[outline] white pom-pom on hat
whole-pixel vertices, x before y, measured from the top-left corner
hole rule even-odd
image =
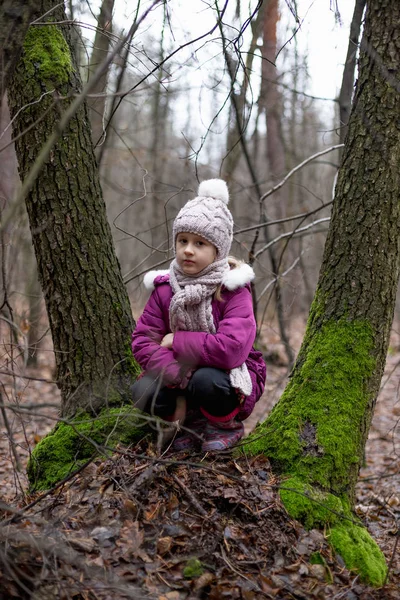
[[[198,190],[198,196],[203,197],[209,197],[220,200],[226,204],[230,203],[229,202],[229,191],[227,185],[225,181],[221,179],[210,179],[204,181],[200,183]]]

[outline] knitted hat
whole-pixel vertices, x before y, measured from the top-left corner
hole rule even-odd
[[[220,179],[212,179],[203,181],[199,186],[197,197],[187,202],[179,212],[174,222],[173,229],[173,238],[175,242],[177,234],[184,232],[196,234],[204,238],[213,244],[217,248],[218,254],[218,259],[223,259],[228,256],[232,242],[233,234],[233,220],[232,215],[227,206],[229,199],[229,193],[226,182]]]

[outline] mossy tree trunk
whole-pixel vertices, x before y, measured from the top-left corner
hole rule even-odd
[[[86,107],[84,105],[77,113],[51,153],[26,201],[39,275],[46,303],[56,356],[57,378],[62,394],[62,415],[75,414],[77,408],[98,408],[107,401],[106,391],[112,389],[116,380],[120,383],[125,380],[131,366],[129,347],[133,324],[129,301],[114,248],[98,177]],[[71,101],[58,99],[81,92],[80,76],[71,52],[68,29],[60,25],[52,25],[51,20],[60,23],[66,21],[65,9],[54,0],[42,0],[41,14],[53,9],[46,19],[46,25],[31,26],[25,38],[23,51],[8,89],[15,136],[23,134],[16,142],[20,176],[24,180],[45,141],[56,126],[62,112]]]
[[[384,0],[371,0],[368,4],[359,68],[359,78],[337,185],[333,210],[318,285],[309,318],[306,334],[289,383],[280,401],[261,429],[265,434],[256,444],[277,462],[285,472],[297,473],[328,490],[353,497],[355,484],[384,367],[394,309],[399,274],[400,192],[400,141],[398,119],[400,112],[399,80],[395,76],[400,66],[400,4]]]
[[[334,205],[315,297],[311,309],[305,337],[287,388],[268,419],[257,429],[249,446],[250,453],[265,453],[288,479],[283,485],[281,496],[290,513],[310,527],[335,524],[331,531],[331,543],[344,557],[348,566],[357,568],[363,578],[382,585],[385,577],[384,558],[373,543],[366,542],[367,532],[349,525],[357,478],[385,363],[399,277],[400,189],[400,146],[399,125],[400,101],[398,72],[400,65],[400,4],[385,0],[369,0],[367,9],[359,63],[359,75],[336,189]],[[347,514],[347,521],[337,521],[340,512]]]

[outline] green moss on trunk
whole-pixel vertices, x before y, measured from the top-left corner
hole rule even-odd
[[[308,345],[304,361],[296,366],[293,376],[280,400],[267,420],[259,426],[249,440],[245,451],[255,455],[262,453],[269,457],[282,473],[295,475],[305,482],[317,484],[326,490],[340,495],[347,492],[355,482],[363,452],[362,430],[367,407],[370,399],[366,385],[375,365],[371,352],[373,346],[373,333],[367,322],[341,320],[337,322],[328,322],[304,343]]]
[[[355,524],[348,521],[344,521],[332,527],[328,533],[328,538],[332,546],[335,550],[343,559],[348,569],[359,574],[361,581],[380,588],[384,583],[387,575],[387,567],[384,555],[375,541],[364,527]]]
[[[148,433],[147,420],[143,419],[143,414],[130,406],[104,409],[94,418],[87,413],[81,413],[68,423],[60,421],[55,427],[34,449],[28,464],[27,471],[32,490],[39,490],[48,489],[77,469],[95,454],[101,453],[103,447],[112,448],[119,444],[128,445],[136,442]]]
[[[290,516],[304,524],[307,529],[318,528],[327,528],[327,537],[332,547],[343,559],[348,569],[358,574],[361,581],[376,586],[382,586],[388,573],[385,558],[377,544],[351,511],[350,503],[346,495],[340,498],[330,493],[325,492],[307,484],[297,477],[291,477],[282,483],[280,490],[280,496],[283,503]]]
[[[70,74],[73,69],[70,51],[68,46],[61,32],[56,25],[48,25],[44,26],[32,27],[28,30],[24,43],[24,49],[23,60],[26,73],[41,80],[58,87],[68,82]]]
[[[350,516],[350,505],[346,498],[342,499],[332,494],[319,490],[296,477],[291,477],[286,480],[284,480],[280,488],[280,497],[286,509],[291,516],[304,524],[307,529],[318,528],[322,528],[326,525],[331,525],[338,522],[342,516]]]

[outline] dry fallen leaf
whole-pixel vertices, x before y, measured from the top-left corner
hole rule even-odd
[[[99,489],[99,492],[100,496],[111,495],[114,493],[115,486],[114,481],[106,480],[106,481],[102,483]]]
[[[172,591],[158,597],[158,600],[180,600],[181,597],[178,591]]]
[[[158,516],[158,512],[160,508],[160,504],[158,502],[157,504],[153,504],[149,506],[147,510],[144,513],[145,518],[148,522],[154,519]]]
[[[217,481],[218,481],[224,485],[230,485],[232,482],[232,480],[224,475],[218,473],[216,476]]]
[[[214,579],[215,579],[215,575],[209,572],[205,572],[196,579],[194,585],[194,590],[197,591],[211,584]]]
[[[321,581],[325,581],[326,573],[325,566],[320,564],[311,564],[309,568],[310,574],[312,576],[316,578]]]
[[[172,546],[173,540],[171,537],[167,536],[165,537],[159,538],[157,542],[157,552],[162,556],[168,552]]]
[[[137,504],[129,498],[125,498],[123,501],[123,508],[124,508],[126,512],[135,517],[137,516],[138,510]]]
[[[68,535],[67,539],[70,545],[75,549],[79,551],[91,553],[97,546],[94,540],[90,538],[85,538]]]

